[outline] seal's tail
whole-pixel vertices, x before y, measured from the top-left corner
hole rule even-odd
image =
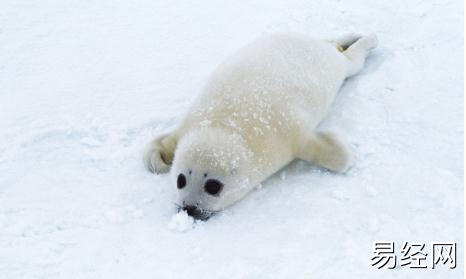
[[[339,51],[342,52],[344,51],[353,44],[361,38],[363,37],[362,35],[355,33],[348,33],[332,41],[336,46]]]

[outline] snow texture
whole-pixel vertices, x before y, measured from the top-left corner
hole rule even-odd
[[[328,1],[162,1],[158,0],[126,1],[42,1],[2,0],[0,8],[0,278],[366,278],[463,278],[463,272],[463,2],[458,0]],[[279,31],[294,31],[331,39],[348,32],[378,33],[380,44],[370,57],[363,72],[345,83],[323,126],[346,136],[355,149],[357,162],[347,175],[336,175],[303,162],[295,162],[264,183],[244,200],[206,222],[196,223],[176,211],[173,201],[176,189],[167,175],[155,176],[144,169],[141,152],[152,137],[174,126],[199,92],[212,70],[231,53],[261,35]],[[446,241],[458,243],[458,267],[453,270],[443,267],[422,270],[399,267],[392,270],[372,268],[373,241],[395,241],[398,255],[403,241],[422,242]]]
[[[193,228],[194,223],[194,219],[185,212],[187,211],[181,211],[174,215],[173,216],[169,224],[169,228],[174,231],[182,232],[187,231]]]

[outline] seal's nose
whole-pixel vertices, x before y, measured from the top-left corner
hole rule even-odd
[[[193,217],[196,218],[196,216],[200,214],[201,213],[199,209],[195,206],[185,206],[184,205],[183,210],[187,212],[188,215]]]
[[[211,215],[209,212],[192,205],[188,205],[183,207],[182,210],[186,211],[188,215],[193,217],[194,219],[201,220],[207,220],[210,216]]]

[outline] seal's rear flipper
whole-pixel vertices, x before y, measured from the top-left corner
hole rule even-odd
[[[357,38],[355,37],[348,37],[347,41],[352,43],[345,48],[343,44],[343,51],[341,51],[346,57],[348,61],[348,70],[347,77],[352,76],[360,72],[364,65],[366,58],[371,50],[377,47],[378,43],[377,37],[374,33],[370,35],[361,37],[356,39],[356,41],[351,42],[351,38]]]
[[[350,46],[353,44],[362,37],[362,35],[355,33],[348,33],[332,41],[333,42],[337,45],[338,50],[341,52],[345,51]]]
[[[319,132],[311,135],[304,147],[298,155],[298,158],[311,162],[336,172],[345,172],[351,166],[352,158],[350,149],[346,143],[335,135],[329,132]]]

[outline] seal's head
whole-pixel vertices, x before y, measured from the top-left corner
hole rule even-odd
[[[240,199],[253,188],[250,184],[249,175],[251,168],[250,164],[252,155],[241,136],[222,129],[212,128],[203,128],[191,132],[182,137],[178,143],[171,172],[177,191],[177,205],[195,218],[205,220],[214,213],[222,210]]]

